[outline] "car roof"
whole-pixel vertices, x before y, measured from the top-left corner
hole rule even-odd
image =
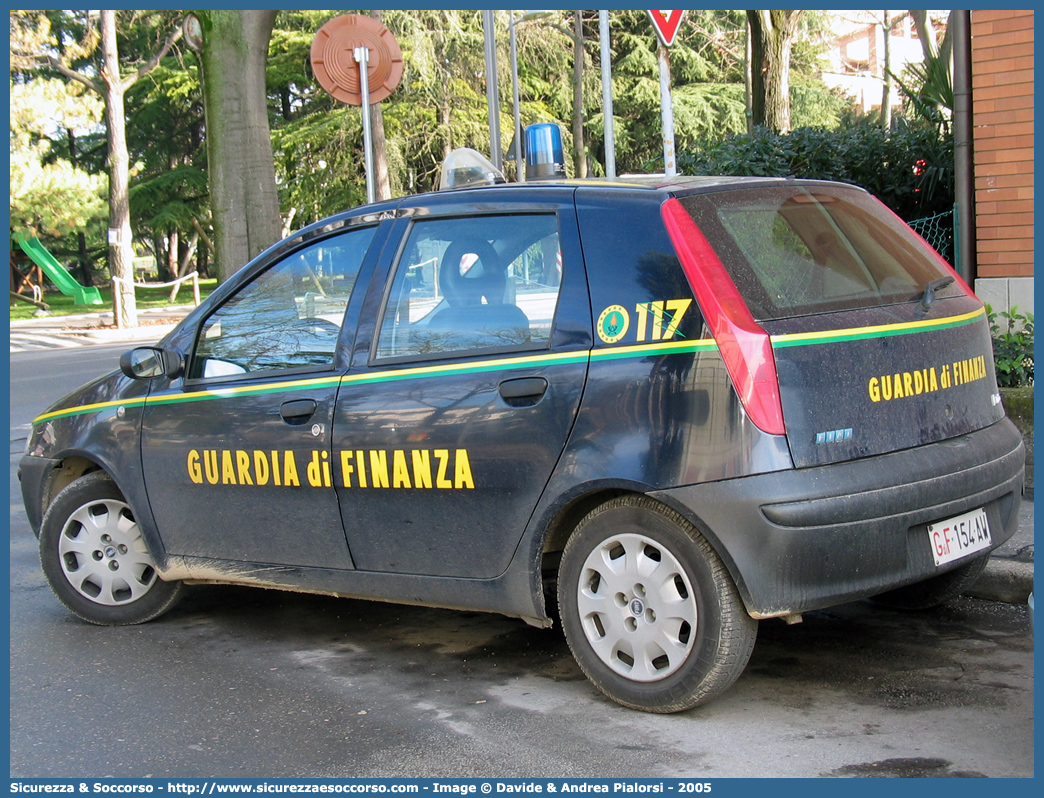
[[[623,175],[613,178],[554,179],[474,185],[401,196],[346,210],[316,222],[291,234],[283,243],[294,242],[339,228],[346,219],[363,219],[373,221],[389,213],[393,214],[401,207],[422,205],[430,198],[451,195],[463,199],[489,192],[505,193],[545,191],[558,189],[589,191],[631,191],[681,195],[715,191],[729,188],[749,187],[790,183],[820,183],[825,182],[791,177],[733,176],[718,175],[708,176],[692,176],[678,175],[670,177],[663,174],[642,174],[638,175]]]
[[[775,183],[795,179],[791,178],[748,176],[688,176],[678,175],[670,177],[663,174],[635,174],[618,176],[612,179],[602,177],[577,179],[539,180],[465,187],[440,191],[435,193],[474,191],[481,192],[496,188],[501,189],[514,188],[519,190],[554,187],[608,189],[642,189],[661,192],[669,192],[716,188],[770,182]]]

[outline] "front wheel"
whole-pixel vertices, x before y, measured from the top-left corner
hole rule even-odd
[[[92,472],[72,482],[57,495],[44,515],[39,538],[41,565],[53,592],[70,611],[88,622],[104,625],[128,625],[152,620],[171,608],[181,595],[181,582],[166,582],[160,579],[134,516],[120,491],[104,472]]]
[[[723,563],[703,536],[680,515],[645,497],[618,498],[591,511],[576,528],[563,553],[559,575],[559,602],[564,632],[573,655],[588,678],[611,699],[629,708],[658,713],[679,712],[706,702],[724,692],[742,673],[752,652],[758,623],[746,613],[736,588]]]

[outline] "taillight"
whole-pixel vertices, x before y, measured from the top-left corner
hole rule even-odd
[[[696,300],[713,335],[744,409],[751,420],[759,429],[770,434],[785,434],[785,430],[778,379],[769,335],[756,323],[746,304],[720,259],[696,224],[676,198],[670,198],[663,203],[661,211],[664,222]]]

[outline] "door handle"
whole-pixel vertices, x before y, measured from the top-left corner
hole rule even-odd
[[[511,406],[524,406],[536,404],[546,392],[548,385],[547,379],[537,377],[530,377],[503,381],[499,386],[499,392],[503,399]]]
[[[313,415],[317,408],[317,404],[315,400],[309,399],[299,399],[285,402],[281,404],[279,412],[282,419],[289,424],[300,424],[304,423]]]

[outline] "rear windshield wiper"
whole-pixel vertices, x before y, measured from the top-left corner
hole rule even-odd
[[[929,281],[925,287],[920,304],[921,309],[926,312],[929,310],[935,299],[935,292],[949,285],[955,281],[953,275],[948,275]]]

